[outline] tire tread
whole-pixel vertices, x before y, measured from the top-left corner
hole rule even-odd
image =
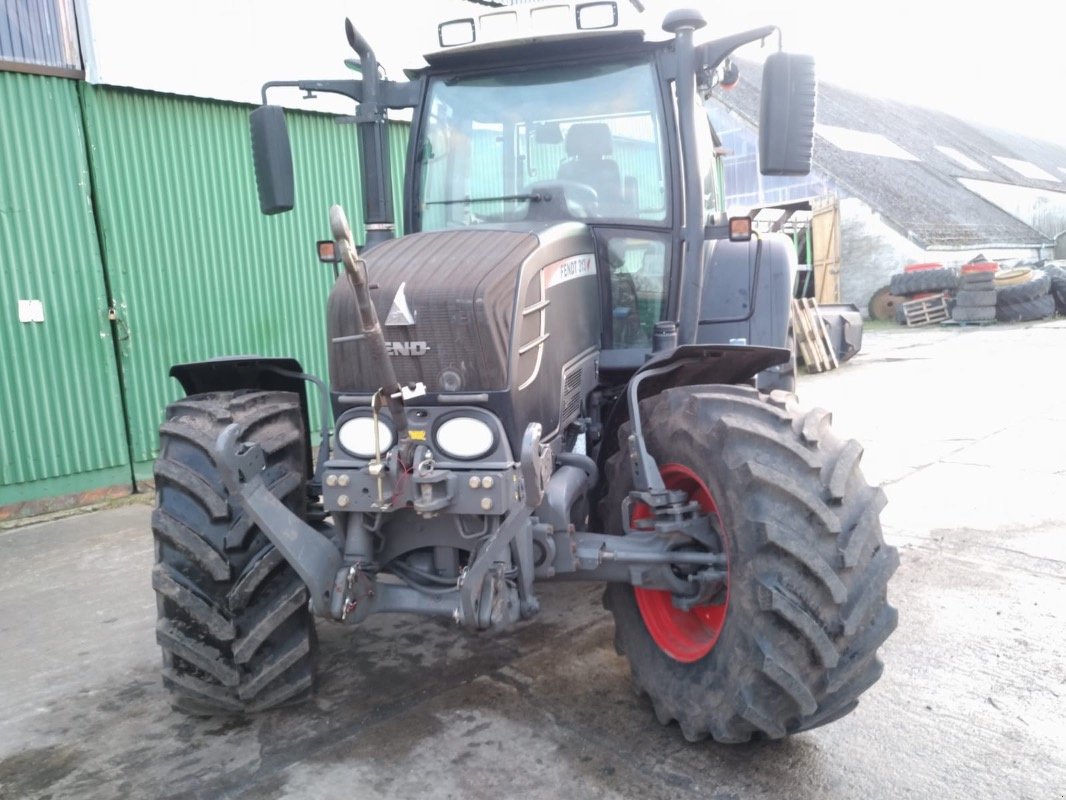
[[[867,485],[860,472],[861,445],[835,437],[827,410],[800,408],[793,397],[767,397],[729,387],[684,387],[667,390],[641,403],[649,450],[663,463],[675,462],[696,470],[712,490],[730,546],[730,601],[722,637],[708,656],[693,663],[676,662],[660,650],[648,634],[629,584],[608,584],[604,602],[615,618],[615,647],[629,662],[635,688],[650,697],[657,719],[667,725],[675,720],[688,741],[710,736],[716,741],[735,743],[757,738],[775,739],[828,722],[850,711],[881,673],[876,651],[895,627],[897,616],[886,597],[887,581],[898,564],[897,552],[883,543],[879,515],[885,503],[884,491]],[[632,480],[627,460],[629,427],[619,431],[620,449],[604,464],[608,491],[600,512],[608,531],[621,530],[619,511]],[[743,561],[737,562],[735,548],[743,550]]]
[[[244,391],[198,394],[170,404],[160,431],[160,455],[156,463],[157,506],[151,515],[157,558],[151,574],[160,612],[155,634],[163,655],[163,680],[175,708],[199,716],[243,714],[302,700],[313,692],[317,643],[305,585],[239,505],[230,502],[212,452],[217,437],[228,424],[240,424],[242,441],[254,441],[263,448],[267,462],[264,480],[272,492],[296,514],[304,514],[306,442],[298,397],[287,392]]]

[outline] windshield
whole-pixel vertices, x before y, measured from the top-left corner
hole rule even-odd
[[[661,222],[667,219],[662,120],[654,71],[648,62],[530,69],[508,74],[433,80],[419,154],[421,230],[434,230],[487,222],[564,219]]]

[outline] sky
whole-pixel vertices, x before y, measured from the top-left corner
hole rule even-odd
[[[704,40],[772,23],[781,26],[786,50],[814,54],[820,79],[873,95],[897,99],[1066,145],[1066,6],[1047,1],[1017,0],[978,11],[978,5],[909,0],[841,2],[837,0],[754,0],[747,2],[641,0],[648,9],[642,17],[643,27],[662,39],[661,21],[670,7],[696,5],[710,23],[700,34]],[[92,20],[79,20],[83,35],[94,42],[95,57],[88,66],[90,80],[162,91],[256,102],[262,81],[278,78],[351,77],[342,60],[352,55],[343,38],[343,19],[348,15],[372,43],[392,78],[401,78],[403,67],[422,65],[421,53],[435,48],[438,21],[491,10],[460,0],[307,0],[297,7],[289,0],[187,0],[171,6],[125,0],[92,0]],[[324,96],[313,104],[322,110],[349,111],[345,103]],[[760,58],[757,44],[739,51],[746,58]],[[292,104],[307,107],[293,91]],[[166,29],[167,37],[142,34]],[[617,0],[626,9],[630,0]]]
[[[893,0],[889,2],[840,2],[836,0],[757,0],[753,2],[672,2],[668,0],[644,0],[646,25],[657,32],[665,11],[678,6],[700,7],[709,24],[701,34],[704,39],[774,23],[782,29],[785,49],[814,54],[820,79],[876,96],[882,96],[942,110],[951,114],[1066,145],[1066,5],[1032,0],[1014,0],[1008,3],[973,4],[945,3],[934,0]],[[406,0],[419,20],[455,6],[437,0]],[[760,54],[758,44],[745,48],[742,54],[757,59]],[[383,36],[397,35],[386,26]],[[379,27],[376,13],[373,27]]]
[[[1066,104],[1063,91],[1066,75],[1066,8],[1059,4],[1029,0],[983,4],[942,3],[935,0],[893,0],[889,2],[851,2],[759,0],[755,2],[699,4],[708,20],[709,37],[774,23],[782,29],[785,50],[814,54],[820,79],[871,95],[887,97],[941,110],[954,115],[1066,145]],[[648,13],[663,12],[677,3],[647,0]],[[757,46],[745,48],[742,54],[753,58],[760,53]]]

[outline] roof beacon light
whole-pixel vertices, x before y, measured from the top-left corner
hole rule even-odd
[[[575,9],[575,19],[576,27],[581,30],[592,30],[618,27],[618,8],[616,2],[609,1],[607,2],[590,2],[577,5]]]
[[[737,85],[739,78],[739,68],[733,60],[727,58],[723,63],[719,85],[724,89],[732,89]]]
[[[480,33],[483,38],[498,39],[516,35],[519,28],[519,20],[517,11],[504,11],[483,14],[479,17],[480,23]]]
[[[528,14],[531,28],[530,32],[536,35],[548,35],[567,30],[571,23],[572,10],[570,4],[554,4],[530,7]]]
[[[442,49],[502,42],[519,38],[551,37],[572,35],[576,31],[593,31],[619,28],[622,14],[616,0],[592,0],[587,2],[542,2],[492,11],[477,16],[448,20],[438,25],[438,38]]]
[[[463,18],[443,22],[438,27],[438,33],[439,43],[442,48],[454,47],[472,44],[476,40],[475,23],[474,18]]]

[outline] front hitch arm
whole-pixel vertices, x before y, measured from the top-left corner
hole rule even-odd
[[[331,597],[338,590],[337,582],[341,575],[342,555],[333,544],[289,509],[271,491],[264,481],[265,457],[261,446],[255,443],[239,442],[240,426],[234,422],[221,432],[215,444],[215,458],[217,467],[231,499],[242,508],[292,567],[309,589],[312,606],[316,614],[323,617],[330,616]]]

